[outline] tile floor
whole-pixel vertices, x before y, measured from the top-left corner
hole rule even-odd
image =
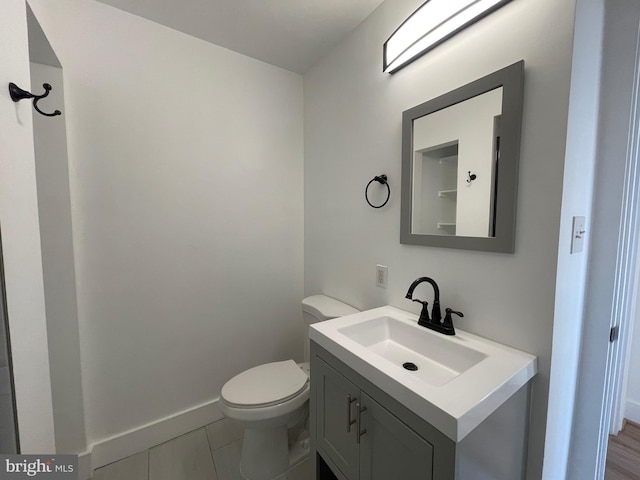
[[[95,470],[92,480],[244,480],[239,471],[239,466],[242,430],[226,419],[223,419],[207,426],[186,434],[154,447],[148,450]],[[289,472],[287,480],[310,480],[309,461],[305,460]]]

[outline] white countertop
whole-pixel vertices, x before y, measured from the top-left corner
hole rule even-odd
[[[417,325],[417,315],[390,306],[386,306],[311,325],[309,335],[312,340],[453,440],[459,442],[533,377],[537,372],[537,358],[532,355],[457,329],[455,336],[448,336]],[[431,383],[422,380],[399,364],[381,356],[361,341],[355,341],[344,333],[358,328],[361,323],[363,332],[368,326],[363,322],[371,322],[381,317],[387,317],[404,324],[403,329],[416,338],[427,340],[427,344],[436,345],[440,351],[451,351],[454,356],[456,352],[474,350],[480,360],[460,373],[454,371],[453,378]],[[422,355],[429,358],[429,351],[423,351]]]

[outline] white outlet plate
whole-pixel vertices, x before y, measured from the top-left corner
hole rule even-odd
[[[379,287],[383,288],[387,288],[388,267],[383,265],[376,265],[376,285]]]
[[[570,254],[582,252],[584,247],[584,240],[586,233],[586,220],[584,216],[574,216],[573,219],[572,234]]]

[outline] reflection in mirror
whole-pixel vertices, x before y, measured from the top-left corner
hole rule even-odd
[[[517,191],[517,177],[522,114],[524,61],[516,63],[403,112],[401,243],[407,244],[513,253],[515,244],[515,222]]]
[[[495,232],[495,196],[497,163],[499,156],[499,126],[502,109],[502,87],[417,119],[413,123],[413,198],[412,233],[420,234],[480,237],[493,237]],[[475,180],[470,180],[470,175],[475,175]]]

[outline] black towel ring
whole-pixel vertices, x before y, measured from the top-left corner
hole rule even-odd
[[[379,176],[375,176],[371,181],[369,181],[365,189],[365,198],[368,204],[373,208],[380,208],[386,205],[389,200],[390,196],[390,187],[388,183],[388,179],[386,173]],[[375,181],[381,184],[386,185],[388,191],[386,200],[380,205],[374,205],[369,201],[368,196],[368,187]]]

